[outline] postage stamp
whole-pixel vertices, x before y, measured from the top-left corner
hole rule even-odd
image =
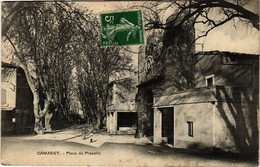
[[[142,18],[142,14],[141,10],[137,10],[135,11],[125,11],[121,12],[105,13],[100,14],[101,20],[101,27],[102,31],[101,36],[101,46],[114,46],[133,45],[144,44],[143,25]]]

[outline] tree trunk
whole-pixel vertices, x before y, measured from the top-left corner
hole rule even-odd
[[[98,114],[97,112],[96,128],[98,131],[101,129],[102,119],[102,113],[101,115],[100,110]]]
[[[39,106],[40,98],[39,94],[36,90],[33,93],[34,102],[33,100],[34,109],[34,113],[35,119],[34,131],[38,134],[42,135],[44,134],[44,130],[42,122],[45,116],[45,114],[46,114],[50,104],[50,99],[45,100],[44,107],[43,111]]]
[[[98,116],[96,123],[96,129],[99,130],[100,130],[101,122],[99,117]]]
[[[13,7],[9,10],[9,14],[4,18],[3,19],[2,34],[2,36],[5,36],[8,31],[12,25],[13,23],[16,19],[18,14],[19,14],[20,10],[21,9],[23,8],[25,3],[21,2],[15,2],[14,4],[13,2]]]
[[[35,90],[33,93],[33,99],[34,97],[33,106],[34,106],[33,110],[35,118],[34,131],[38,134],[42,135],[44,133],[43,130],[42,119],[43,121],[43,116],[41,117],[39,113],[40,108],[39,107],[39,99],[40,101],[39,93]]]
[[[45,115],[45,128],[47,131],[51,131],[52,129],[51,128],[50,121],[53,115],[52,113],[48,113],[48,111]]]
[[[42,123],[43,117],[35,117],[35,121],[34,130],[37,134],[42,135],[44,134],[44,131]]]

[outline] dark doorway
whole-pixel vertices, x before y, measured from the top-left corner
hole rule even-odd
[[[145,99],[145,104],[146,112],[148,120],[146,125],[147,129],[146,134],[148,136],[153,136],[153,132],[154,120],[153,122],[154,118],[153,102],[153,94],[152,89],[148,88],[149,89],[146,89],[144,97]]]
[[[168,144],[172,144],[173,146],[174,142],[174,120],[173,122],[174,118],[174,108],[172,107],[168,107],[170,108],[161,108],[160,110],[162,113],[162,137],[167,137]]]
[[[118,112],[118,125],[117,129],[118,128],[117,130],[119,130],[119,127],[131,127],[135,124],[137,123],[137,112]]]

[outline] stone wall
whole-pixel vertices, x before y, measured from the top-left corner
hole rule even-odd
[[[181,66],[191,67],[177,61],[180,57],[189,58],[190,53],[194,51],[194,46],[188,45],[186,43],[194,38],[194,29],[188,32],[182,28],[178,35],[172,33],[168,31],[164,33],[160,33],[156,32],[152,33],[147,39],[147,45],[139,47],[138,64],[138,92],[136,100],[137,109],[138,113],[138,127],[139,135],[142,136],[146,135],[147,136],[153,135],[153,108],[154,100],[146,101],[150,98],[167,94],[171,94],[180,90],[184,90],[190,88],[189,84],[187,83],[185,78],[180,75],[178,69],[176,72],[175,68],[178,66],[179,69],[185,69]],[[165,37],[165,33],[172,34],[166,38],[168,38],[167,43],[163,42]],[[183,72],[193,71],[193,68],[187,68]],[[148,89],[152,92],[152,95],[146,93]],[[175,52],[176,48],[181,48],[182,49]],[[183,53],[184,50],[187,50],[187,52]]]
[[[152,89],[149,88],[145,89],[139,88],[136,100],[138,122],[137,125],[138,135],[139,137],[148,136],[152,136],[153,134],[153,110],[152,106],[153,98],[153,94]]]
[[[219,52],[211,52],[213,53],[207,52],[209,53],[202,53],[197,55],[198,62],[196,64],[196,68],[195,81],[196,87],[204,87],[206,86],[205,81],[205,77],[210,75],[214,75],[214,84],[217,85],[223,86],[244,87],[252,87],[253,79],[255,77],[257,77],[256,72],[253,73],[253,65],[254,67],[256,63],[256,60],[252,59],[251,58],[251,62],[249,62],[242,64],[244,62],[237,62],[235,65],[235,59],[233,64],[231,63],[225,62],[225,59],[230,57],[233,53],[227,53],[227,56],[223,55],[223,53]],[[251,55],[238,55],[238,57],[244,56],[242,57],[246,60],[246,56],[251,56]],[[256,59],[257,56],[252,57]]]

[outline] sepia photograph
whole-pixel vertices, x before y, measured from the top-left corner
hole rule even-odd
[[[201,166],[208,167],[212,166],[243,167],[259,166],[259,56],[260,52],[259,23],[259,0],[178,0],[156,1],[103,1],[1,1],[1,165],[6,166],[136,166],[140,167]]]

